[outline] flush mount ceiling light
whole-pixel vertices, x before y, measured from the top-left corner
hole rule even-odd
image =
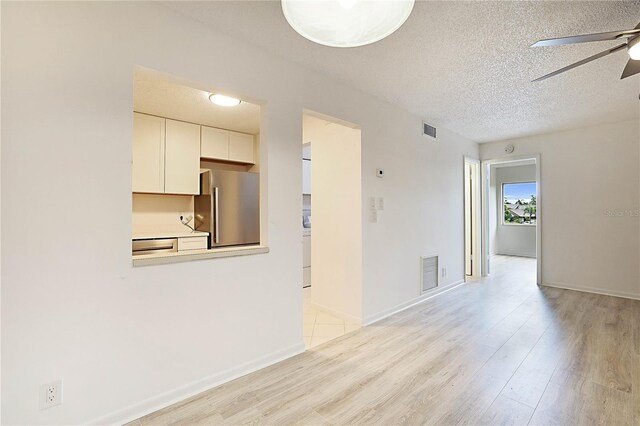
[[[304,37],[316,43],[332,47],[355,47],[370,44],[385,38],[397,30],[408,18],[413,8],[415,0],[282,0],[282,8],[284,16],[293,29]]]
[[[234,98],[223,95],[217,94],[211,94],[209,97],[210,101],[217,105],[227,107],[231,107],[239,105],[242,102],[238,99]]]

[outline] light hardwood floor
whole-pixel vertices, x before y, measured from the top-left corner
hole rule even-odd
[[[300,425],[390,424],[479,424],[640,425],[640,301],[535,286],[535,261],[522,258],[496,257],[492,264],[493,276],[474,283],[464,285],[417,306],[272,366],[230,382],[137,420],[131,425],[206,424],[294,424]]]

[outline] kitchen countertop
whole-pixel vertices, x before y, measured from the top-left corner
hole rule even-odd
[[[179,231],[157,232],[152,232],[134,233],[132,236],[132,240],[147,239],[174,238],[195,237],[201,237],[210,235],[206,232],[197,231],[193,232],[186,229],[183,231]]]
[[[191,250],[180,252],[163,253],[135,256],[133,258],[133,266],[143,266],[163,264],[183,262],[206,259],[252,255],[269,253],[269,247],[260,245],[222,247],[213,249]]]

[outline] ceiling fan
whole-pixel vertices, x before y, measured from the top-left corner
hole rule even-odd
[[[533,82],[540,81],[559,74],[610,54],[625,49],[628,51],[630,58],[621,75],[621,79],[640,73],[640,23],[634,29],[599,33],[541,40],[533,44],[531,47],[554,46],[559,45],[600,41],[609,41],[626,39],[624,43],[572,64],[533,80]]]

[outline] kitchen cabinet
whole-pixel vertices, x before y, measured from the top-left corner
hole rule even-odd
[[[195,195],[199,194],[200,149],[200,126],[195,124],[166,119],[165,138],[165,176],[164,193],[177,194]]]
[[[158,193],[164,193],[165,177],[165,119],[157,117],[138,113],[134,113],[133,122],[132,192]]]
[[[303,178],[303,182],[302,193],[305,194],[311,194],[311,160],[302,159]]]
[[[254,153],[254,136],[247,134],[221,129],[214,128],[206,126],[202,126],[201,141],[201,157],[211,159],[216,159],[251,164],[255,164]]]
[[[229,144],[230,132],[226,130],[209,127],[205,126],[201,126],[201,157],[212,159],[229,160]]]
[[[133,142],[132,192],[147,193],[158,193],[195,195],[199,194],[200,146],[200,126],[192,124],[134,112]]]
[[[304,235],[303,238],[303,287],[307,287],[311,285],[311,235]]]
[[[178,247],[177,245],[178,252],[190,250],[195,250],[208,249],[208,237],[204,236],[205,237],[200,236],[196,237],[184,237],[178,238]]]
[[[307,267],[303,268],[303,287],[307,287],[311,286],[311,267]]]
[[[311,236],[303,236],[303,267],[310,267],[311,265]]]
[[[229,160],[232,161],[254,164],[254,137],[251,135],[234,132],[230,132],[229,145]]]

